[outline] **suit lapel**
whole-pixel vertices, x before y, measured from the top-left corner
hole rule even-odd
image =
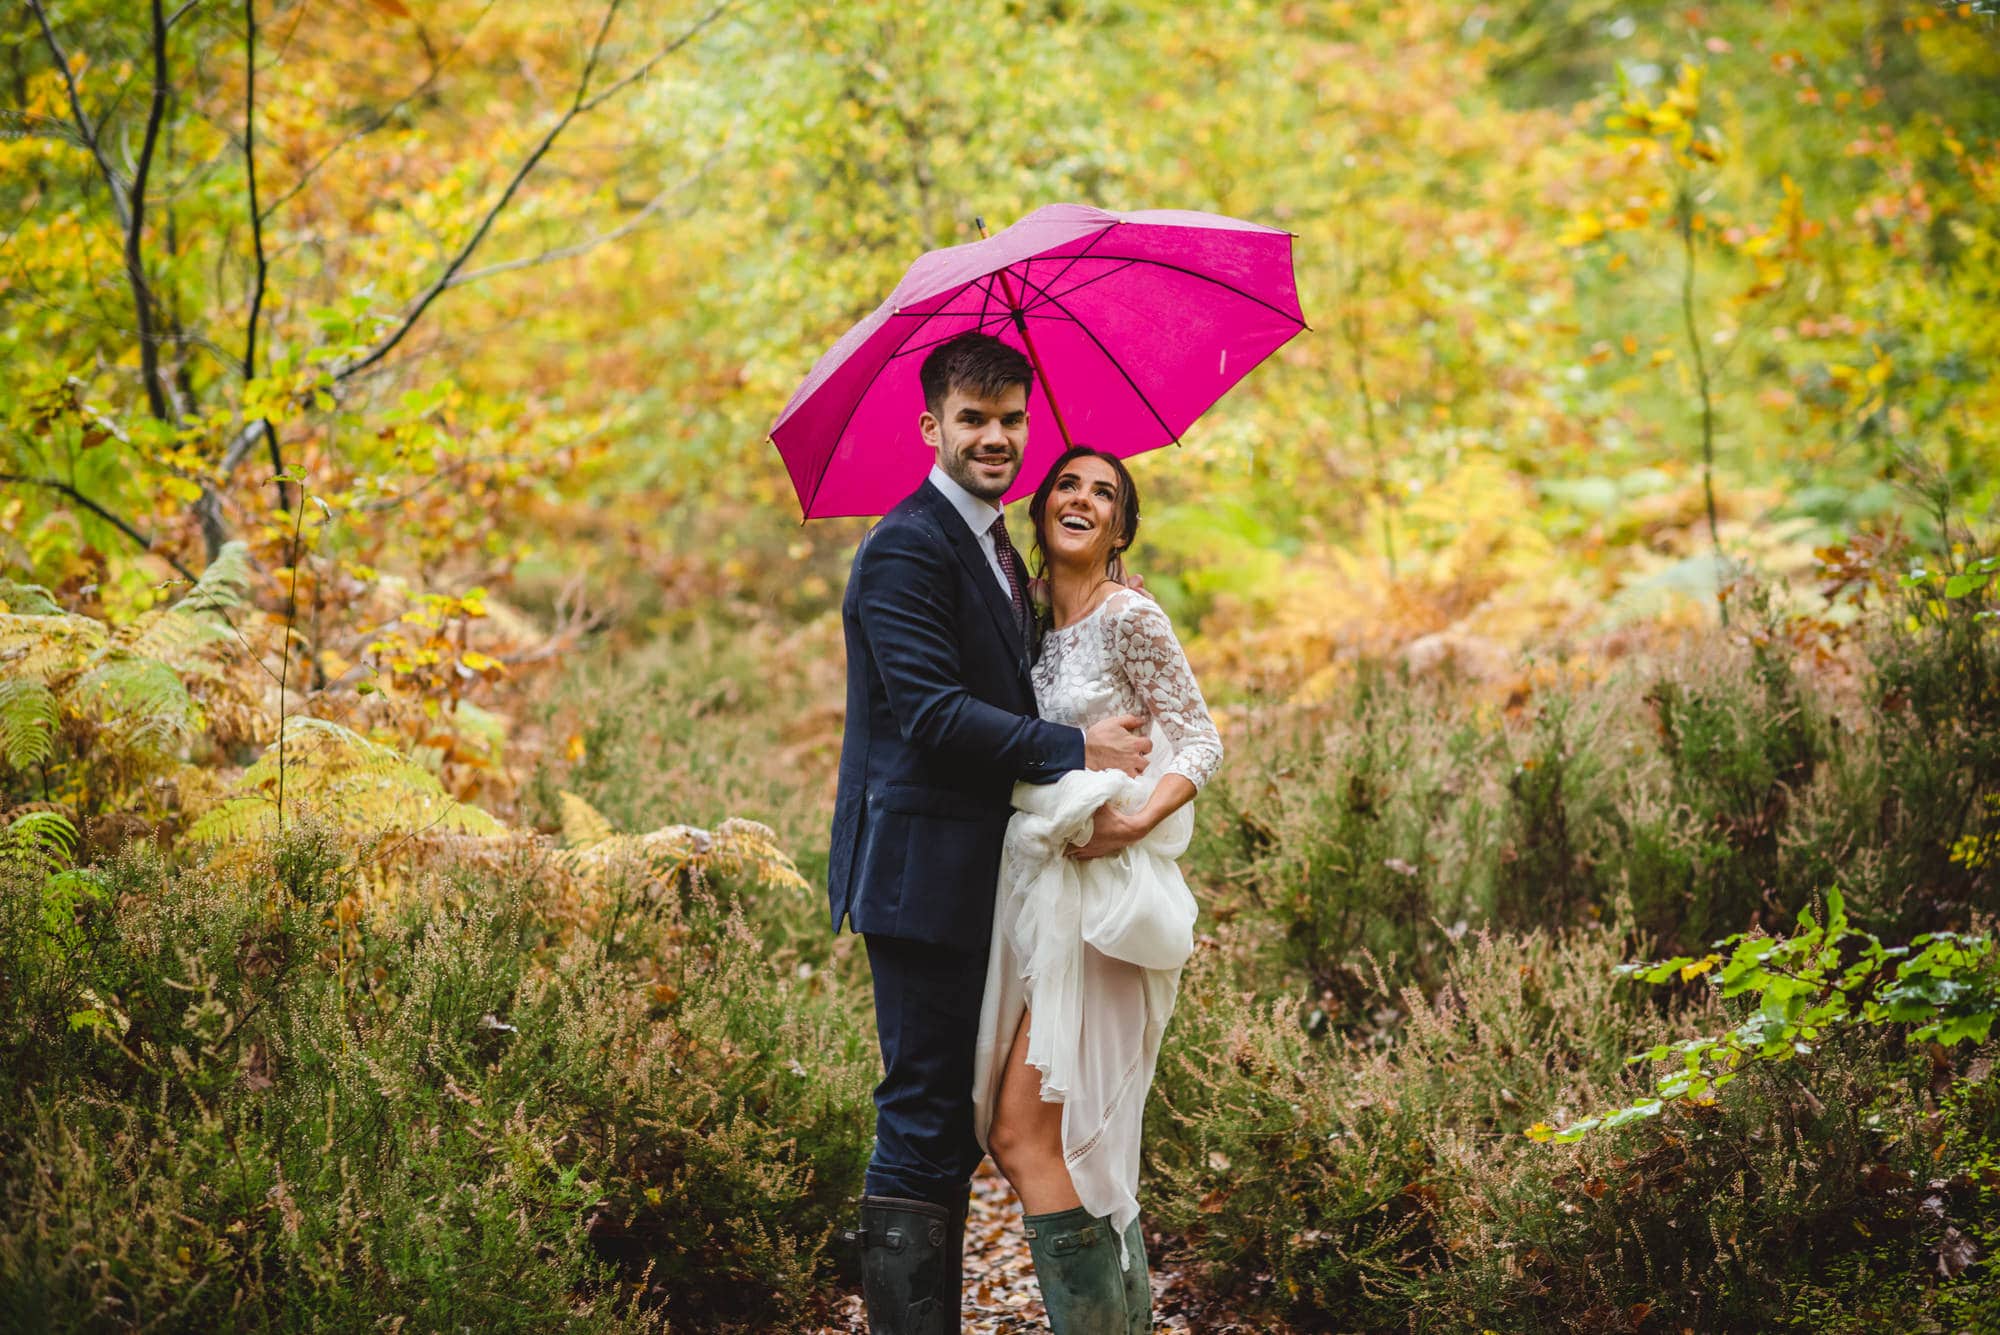
[[[946,498],[926,479],[921,489],[953,550],[971,578],[972,583],[1013,655],[1017,671],[1024,682],[1028,682],[1026,647],[1010,601],[1001,591],[991,564],[962,517]]]

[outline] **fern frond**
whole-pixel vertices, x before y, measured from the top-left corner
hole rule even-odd
[[[767,888],[809,889],[808,883],[799,872],[791,856],[782,848],[774,831],[761,823],[742,818],[728,818],[715,830],[712,863],[717,869],[734,876],[751,876]]]
[[[219,844],[240,842],[272,832],[276,825],[275,799],[254,795],[240,795],[226,798],[188,826],[187,838],[197,843]]]
[[[205,569],[190,592],[173,607],[176,613],[189,616],[235,608],[241,605],[248,596],[251,571],[249,549],[242,541],[233,541],[225,544]]]
[[[608,821],[587,802],[575,794],[565,790],[560,792],[562,836],[566,845],[575,848],[585,847],[613,838],[614,831]]]
[[[35,810],[21,814],[0,830],[0,861],[37,871],[46,876],[62,871],[69,861],[77,839],[76,828],[61,813],[45,810]]]
[[[200,726],[200,712],[182,680],[167,663],[153,658],[137,658],[120,656],[105,660],[78,679],[67,694],[72,707],[121,733],[123,740],[135,750],[162,751],[180,742]]]
[[[139,618],[123,638],[124,649],[135,656],[159,659],[186,673],[207,658],[204,650],[234,639],[234,633],[221,613],[241,605],[247,597],[250,574],[249,550],[239,541],[226,544],[202,574],[188,594],[170,607],[155,610]]]
[[[91,618],[68,614],[23,614],[12,611],[0,614],[0,668],[9,678],[29,678],[45,682],[79,669],[107,642],[106,627]]]
[[[452,798],[434,775],[401,754],[331,721],[308,716],[287,718],[282,734],[285,818],[294,821],[307,812],[319,811],[351,835],[363,839],[430,832],[488,836],[505,833],[505,827],[487,812]],[[188,836],[201,842],[222,843],[267,833],[277,827],[280,747],[268,746],[216,807],[193,822]]]
[[[613,866],[638,864],[660,884],[677,884],[683,879],[703,880],[712,875],[750,879],[767,888],[803,890],[809,888],[790,856],[781,848],[773,831],[757,822],[736,818],[726,820],[712,832],[688,825],[670,825],[638,836],[610,834],[608,824],[603,825],[605,834],[582,844],[572,835],[571,805],[603,822],[582,800],[564,793],[564,834],[570,846],[557,855],[565,869],[588,879]]]
[[[64,611],[47,589],[41,586],[21,583],[10,579],[0,578],[0,603],[6,611],[22,616],[60,616]]]
[[[44,683],[30,678],[0,679],[0,751],[9,767],[18,771],[47,759],[52,752],[58,717],[56,697]]]

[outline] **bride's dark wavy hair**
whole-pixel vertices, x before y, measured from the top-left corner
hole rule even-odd
[[[1121,581],[1124,576],[1122,555],[1132,544],[1139,529],[1140,511],[1136,487],[1129,471],[1120,458],[1096,447],[1084,444],[1073,444],[1055,460],[1036,489],[1029,506],[1029,514],[1033,530],[1033,574],[1036,579],[1045,577],[1047,564],[1044,523],[1047,504],[1064,469],[1078,458],[1095,457],[1108,463],[1116,477],[1118,494],[1115,503],[1119,526],[1119,538],[1107,563],[1107,574]]]

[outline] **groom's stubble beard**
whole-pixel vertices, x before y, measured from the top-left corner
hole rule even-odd
[[[946,475],[972,495],[997,506],[1018,477],[1025,455],[1025,446],[1015,455],[1013,466],[1002,483],[996,485],[978,477],[972,468],[967,454],[947,447],[938,451],[939,463]]]

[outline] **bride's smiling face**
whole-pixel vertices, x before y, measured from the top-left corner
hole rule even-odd
[[[1044,548],[1052,562],[1088,568],[1103,568],[1123,541],[1119,520],[1119,478],[1107,460],[1085,455],[1066,463],[1051,492],[1044,517],[1042,537]]]

